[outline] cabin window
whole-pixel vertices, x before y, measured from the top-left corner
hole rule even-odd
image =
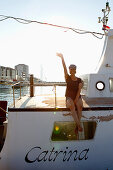
[[[109,82],[110,91],[113,92],[113,78],[111,78],[110,77]]]
[[[96,84],[96,89],[101,91],[104,90],[105,86],[105,83],[101,81],[98,81]]]
[[[83,132],[77,133],[76,134],[75,129],[76,125],[75,122],[65,121],[67,122],[63,121],[65,122],[62,121],[58,121],[60,122],[54,122],[54,123],[51,139],[53,141],[65,141],[80,140],[86,140],[93,139],[95,134],[96,128],[97,123],[94,121],[82,121],[81,123],[82,129],[83,127]]]

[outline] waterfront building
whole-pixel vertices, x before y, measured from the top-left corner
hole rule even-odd
[[[28,65],[23,64],[19,64],[15,66],[15,70],[17,70],[18,79],[28,80],[29,74],[29,69]]]
[[[6,81],[12,80],[16,80],[17,76],[17,71],[15,69],[8,67],[0,66],[0,80],[5,80],[3,81],[7,80]]]

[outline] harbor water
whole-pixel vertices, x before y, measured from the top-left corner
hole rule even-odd
[[[2,100],[3,102],[3,100],[8,102],[8,106],[12,105],[13,103],[13,88],[11,87],[7,88],[3,87],[5,88],[0,88],[0,100]],[[29,87],[22,87],[21,90],[21,94],[22,96],[28,94],[29,92]],[[18,99],[20,96],[20,88],[16,88],[14,89],[15,99]]]

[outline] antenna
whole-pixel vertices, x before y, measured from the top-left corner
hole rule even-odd
[[[106,8],[104,9],[102,9],[103,14],[104,14],[103,18],[99,17],[98,18],[98,23],[101,23],[101,21],[103,25],[102,29],[102,31],[103,29],[106,34],[110,28],[111,27],[107,26],[108,18],[110,11],[111,11],[108,0],[107,0],[106,4]]]

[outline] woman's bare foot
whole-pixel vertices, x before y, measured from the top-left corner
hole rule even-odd
[[[84,131],[83,130],[83,129],[80,125],[78,128],[79,133],[80,132]]]
[[[63,116],[72,116],[72,113],[63,113]]]
[[[76,126],[75,130],[75,134],[78,134],[78,126]]]

